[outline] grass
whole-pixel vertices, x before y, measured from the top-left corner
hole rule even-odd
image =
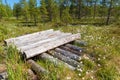
[[[97,27],[89,25],[87,26],[65,26],[57,27],[52,25],[54,25],[53,23],[41,24],[40,23],[38,27],[30,27],[16,26],[16,23],[7,21],[7,25],[6,22],[4,22],[0,23],[0,63],[8,65],[7,66],[9,80],[27,80],[27,72],[28,66],[22,61],[18,52],[15,47],[9,46],[11,47],[6,47],[4,44],[4,40],[8,38],[14,37],[26,34],[35,32],[52,28],[56,30],[60,30],[64,32],[78,33],[79,31],[81,34],[81,40],[86,42],[87,44],[87,46],[80,46],[85,48],[87,50],[86,53],[86,54],[90,56],[91,58],[87,60],[85,59],[81,60],[84,66],[81,68],[80,67],[78,71],[72,71],[64,67],[63,65],[59,67],[56,67],[54,64],[47,61],[38,60],[37,62],[41,65],[46,69],[50,71],[51,74],[43,76],[42,79],[43,80],[58,80],[56,79],[64,80],[68,79],[73,80],[78,80],[82,79],[87,80],[119,80],[120,78],[120,62],[119,64],[120,58],[120,27],[115,26],[113,25],[109,26]],[[82,71],[80,70],[81,69],[82,69]]]

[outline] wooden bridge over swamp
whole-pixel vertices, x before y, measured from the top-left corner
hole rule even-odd
[[[5,44],[8,46],[12,45],[16,46],[20,53],[24,59],[25,60],[26,60],[29,65],[30,63],[31,68],[36,74],[43,73],[48,73],[50,72],[46,70],[41,66],[35,62],[32,58],[36,57],[36,56],[44,60],[48,60],[53,63],[57,65],[63,64],[72,70],[75,70],[78,66],[82,66],[82,64],[78,61],[80,61],[83,50],[83,49],[73,44],[73,42],[75,42],[79,43],[81,41],[77,40],[81,38],[80,33],[74,34],[70,33],[66,33],[59,31],[60,30],[55,31],[52,29],[48,30],[47,30],[30,34],[25,35],[13,38],[7,39],[5,40]]]

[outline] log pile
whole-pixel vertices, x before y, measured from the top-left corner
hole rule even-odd
[[[43,60],[48,60],[58,66],[61,65],[63,65],[67,67],[72,70],[75,70],[78,66],[82,66],[82,65],[79,61],[81,60],[81,56],[83,51],[83,49],[79,47],[72,44],[71,42],[75,41],[76,39],[80,39],[80,35],[79,33],[75,34],[68,33],[64,33],[60,31],[55,31],[52,29],[44,31],[43,31],[31,34],[29,34],[18,37],[5,40],[5,44],[8,46],[13,45],[17,47],[17,48],[20,52],[23,57],[24,55],[25,60],[27,60],[27,62],[30,66],[31,70],[32,70],[37,74],[42,73],[49,74],[49,71],[48,71],[38,64],[33,60],[32,59],[32,58],[37,56],[38,57]],[[78,43],[78,40],[77,41]]]

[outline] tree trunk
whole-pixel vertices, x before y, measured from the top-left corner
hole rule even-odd
[[[78,19],[81,19],[81,9],[82,1],[80,0],[78,0]]]
[[[109,6],[107,18],[106,23],[106,25],[109,25],[110,17],[112,8],[113,0],[110,1],[110,6]]]
[[[97,0],[95,0],[94,5],[94,12],[93,19],[95,19],[96,15],[96,8]]]

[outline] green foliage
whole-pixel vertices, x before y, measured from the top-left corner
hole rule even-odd
[[[102,68],[101,69],[97,71],[97,75],[99,80],[116,80],[116,75],[119,75],[116,73],[116,69],[113,65],[112,67],[108,67]]]
[[[7,56],[6,54],[7,58],[6,56],[7,61],[6,62],[8,75],[8,79],[11,80],[17,79],[18,80],[26,80],[27,79],[27,75],[26,77],[27,73],[24,71],[25,69],[23,65],[22,67],[23,63],[21,60],[20,55],[19,57],[18,52],[16,48],[12,46],[9,46],[7,49]]]
[[[15,3],[13,9],[13,14],[16,18],[17,19],[21,16],[22,12],[21,14],[22,8],[20,3]]]
[[[41,0],[40,4],[41,2],[40,11],[41,17],[43,21],[47,20],[45,19],[48,18],[48,12],[46,6],[47,8],[46,2],[45,4],[45,0]]]
[[[69,8],[65,8],[63,11],[61,21],[62,19],[62,22],[66,23],[66,25],[72,21],[72,19],[69,13]]]
[[[83,61],[83,65],[87,68],[85,69],[91,70],[95,68],[95,64],[91,61],[86,59],[81,60]]]

